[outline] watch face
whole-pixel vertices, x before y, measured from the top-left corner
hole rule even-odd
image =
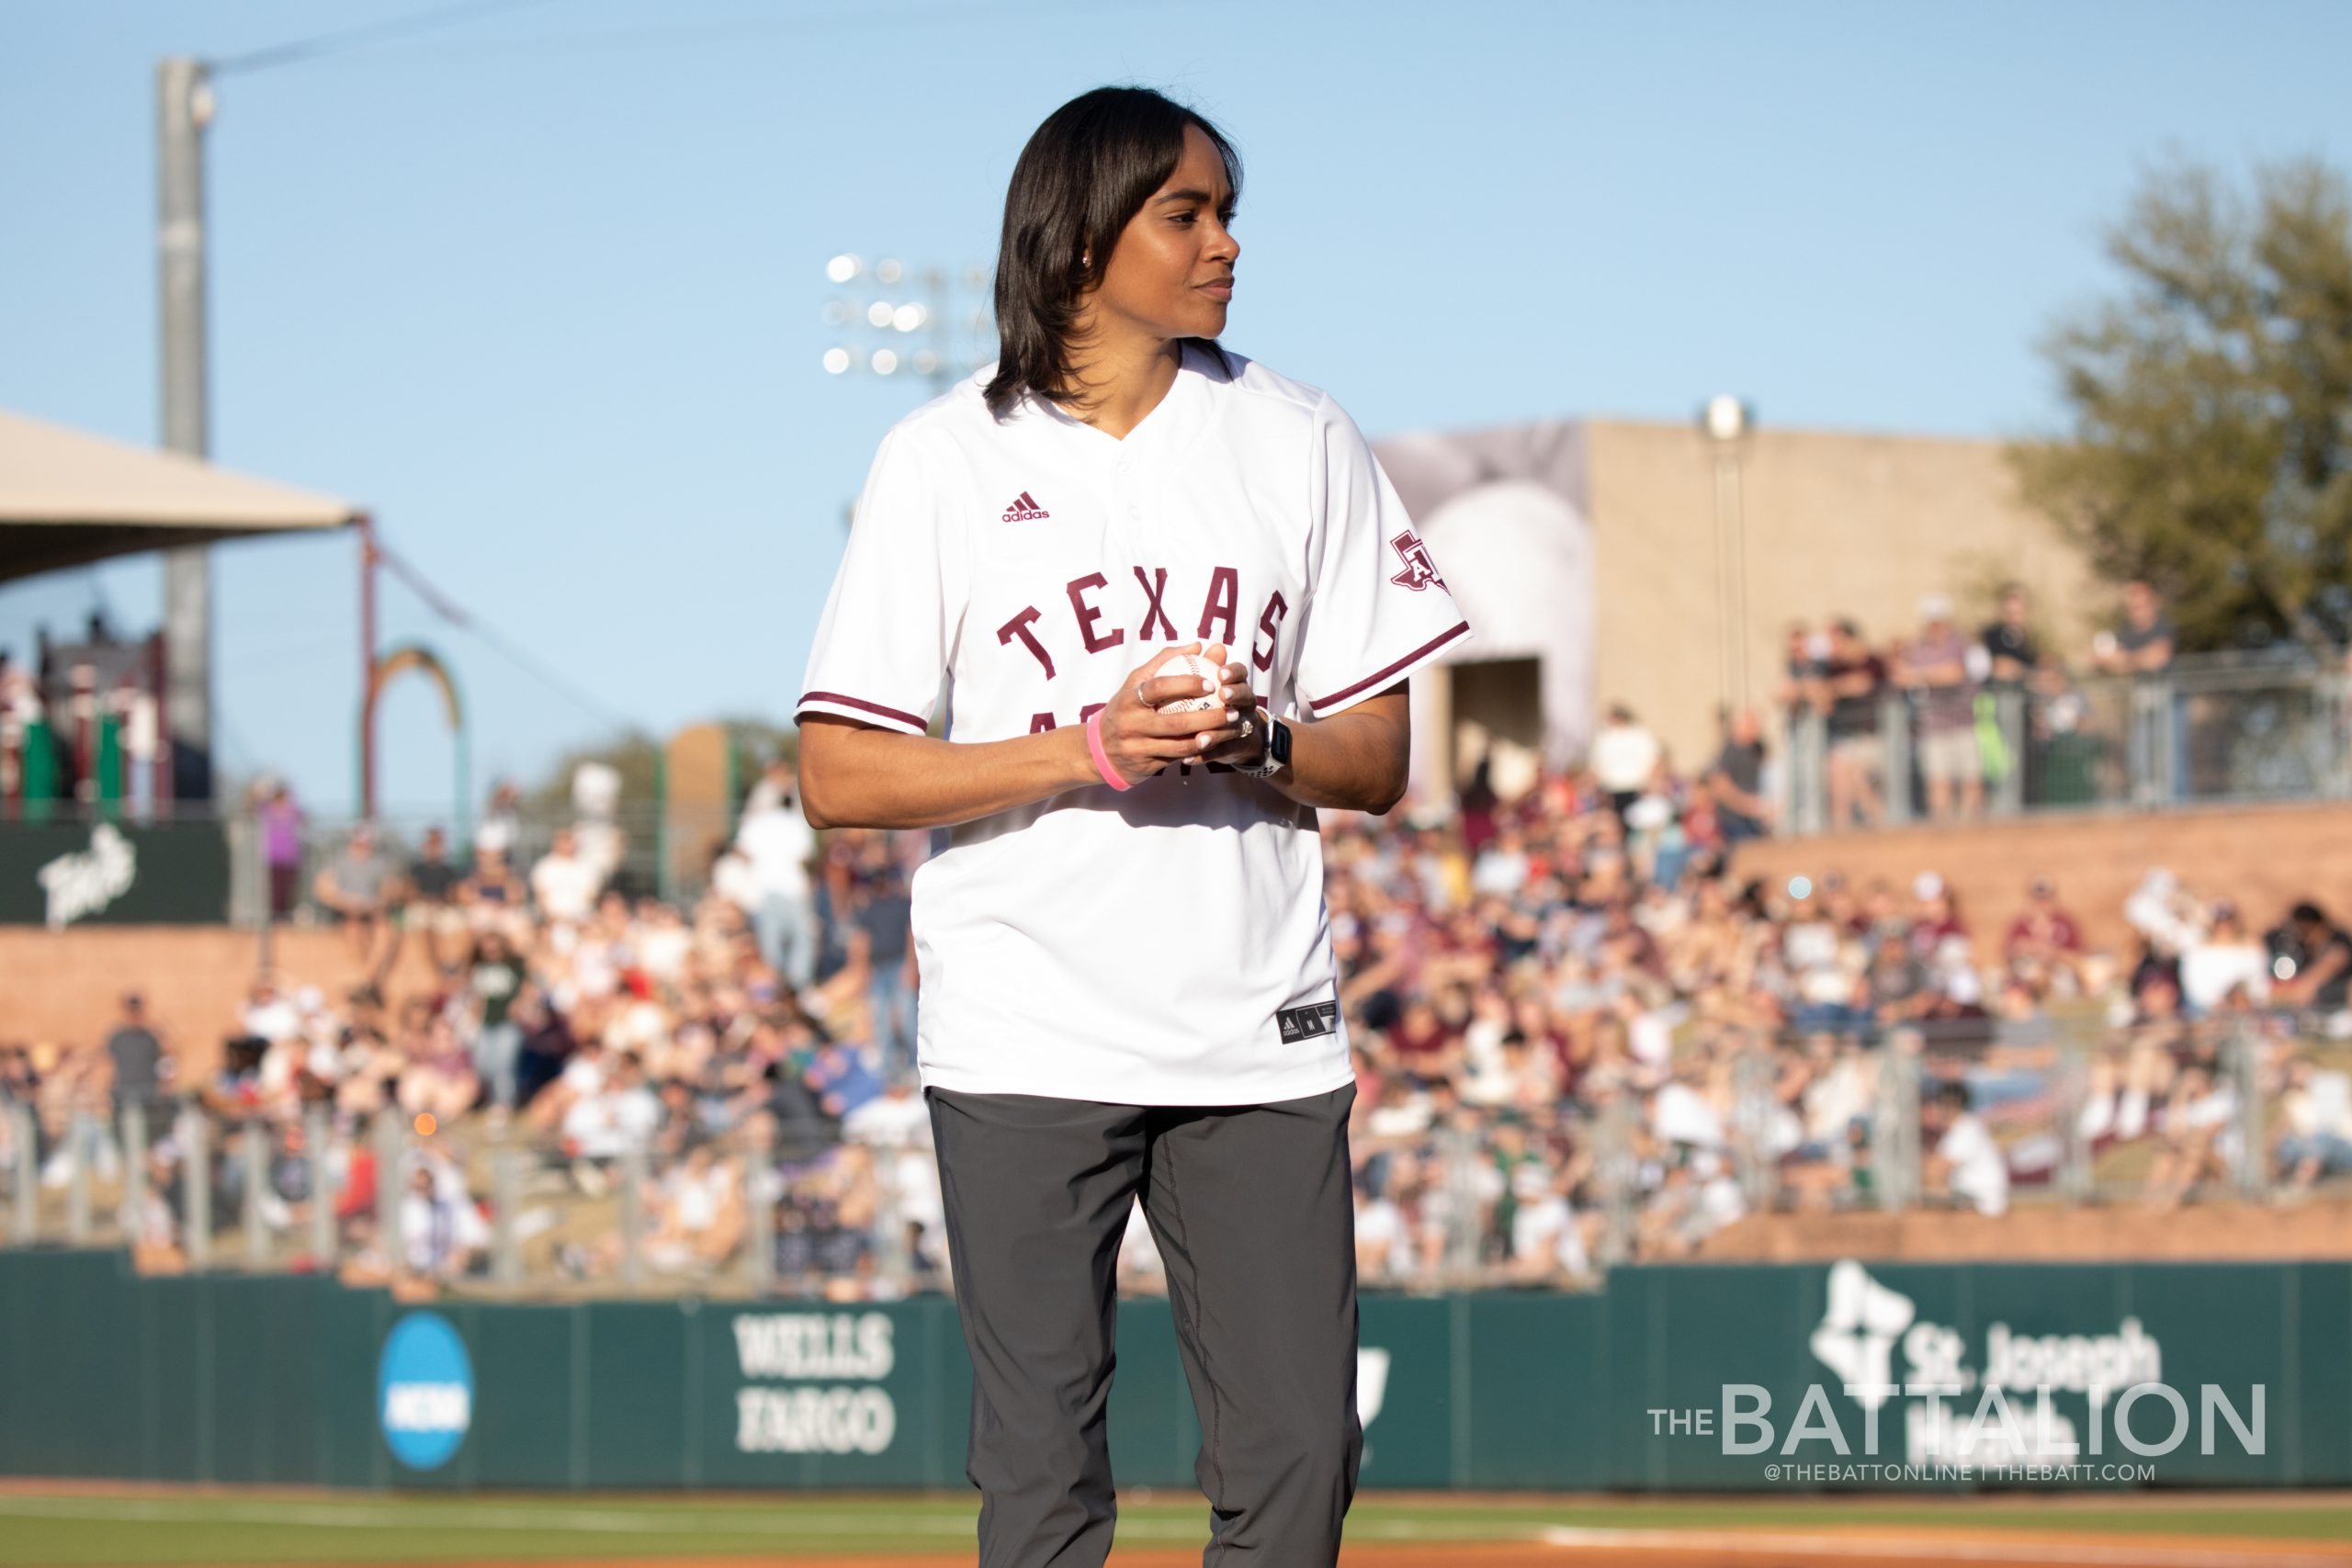
[[[1287,764],[1290,758],[1290,730],[1287,725],[1279,720],[1269,720],[1269,754],[1278,763]]]

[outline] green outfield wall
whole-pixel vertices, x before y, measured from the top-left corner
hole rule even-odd
[[[1831,1265],[1621,1268],[1595,1295],[1513,1292],[1363,1299],[1359,1369],[1367,1487],[1769,1491],[1968,1489],[2011,1484],[2352,1485],[2352,1264],[1935,1265]],[[882,1303],[637,1302],[401,1306],[386,1294],[307,1276],[138,1278],[119,1252],[0,1250],[0,1473],[430,1489],[962,1487],[971,1378],[952,1302],[941,1297]],[[1190,1486],[1199,1434],[1164,1302],[1123,1304],[1110,1443],[1121,1483]]]

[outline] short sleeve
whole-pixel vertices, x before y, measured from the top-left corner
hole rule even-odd
[[[883,439],[854,510],[848,544],[820,620],[795,714],[796,723],[811,712],[832,714],[911,734],[926,733],[962,611],[961,523],[946,477],[920,437],[900,427]]]
[[[1326,396],[1315,412],[1308,502],[1317,521],[1307,612],[1298,658],[1295,686],[1303,711],[1313,719],[1328,716],[1387,688],[1472,635],[1469,626],[1396,491],[1354,422]]]

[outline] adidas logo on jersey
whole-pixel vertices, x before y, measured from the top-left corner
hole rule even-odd
[[[1049,519],[1051,514],[1037,504],[1030,494],[1024,490],[1002,514],[1002,522],[1012,523]]]

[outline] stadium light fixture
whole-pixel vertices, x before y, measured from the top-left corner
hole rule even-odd
[[[832,377],[870,376],[924,380],[938,391],[992,358],[989,312],[967,308],[972,296],[985,298],[991,274],[980,266],[957,270],[912,267],[887,256],[869,265],[853,253],[840,253],[826,263],[826,280],[836,287],[864,282],[876,293],[828,299],[820,307],[821,321],[841,335],[820,356],[824,371]]]

